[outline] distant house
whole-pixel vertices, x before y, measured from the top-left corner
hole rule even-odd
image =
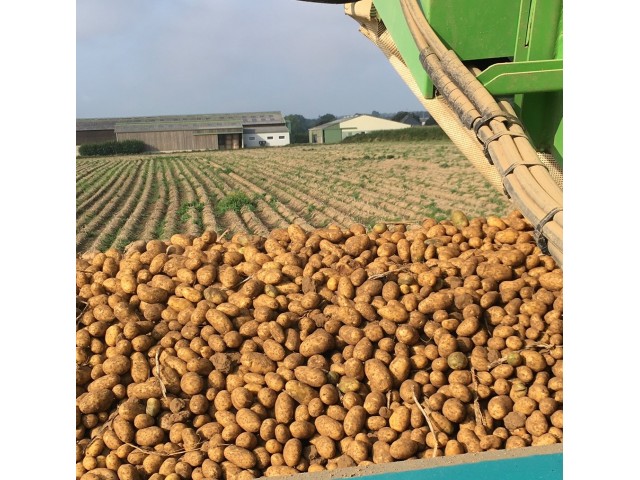
[[[110,118],[76,119],[76,145],[133,139],[145,142],[148,151],[163,151],[216,150],[289,145],[290,141],[290,133],[283,116],[280,112],[248,112],[250,113],[212,114]]]
[[[420,126],[423,124],[422,123],[420,119],[416,114],[412,113],[407,113],[397,120],[398,121],[405,124],[412,126]]]
[[[331,144],[338,143],[350,136],[360,133],[368,133],[373,131],[388,130],[411,128],[412,125],[363,114],[348,117],[344,117],[309,129],[309,143],[318,143]]]

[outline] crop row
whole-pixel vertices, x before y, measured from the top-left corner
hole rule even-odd
[[[367,144],[308,146],[294,146],[287,148],[165,154],[102,158],[78,159],[76,173],[76,251],[121,249],[134,240],[167,239],[174,233],[200,234],[208,228],[230,236],[236,233],[266,235],[269,231],[295,223],[308,230],[334,223],[345,228],[357,222],[369,227],[378,222],[419,222],[428,217],[442,219],[454,209],[460,209],[472,216],[506,213],[508,201],[486,182],[451,145],[430,145],[424,142],[408,143],[389,143],[374,146]]]

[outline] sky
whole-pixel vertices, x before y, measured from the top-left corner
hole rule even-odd
[[[76,116],[80,118],[261,111],[280,111],[285,115],[298,113],[310,119],[328,113],[338,116],[370,112],[425,111],[423,107],[378,48],[360,32],[358,23],[345,14],[343,5],[320,4],[294,0],[79,0],[76,4]]]

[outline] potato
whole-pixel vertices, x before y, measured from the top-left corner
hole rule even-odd
[[[330,333],[320,327],[304,339],[300,345],[299,352],[306,357],[311,357],[312,355],[321,354],[335,348],[335,338]]]
[[[346,435],[352,437],[361,432],[362,432],[366,421],[367,413],[364,407],[359,405],[357,405],[348,410],[343,422],[343,428]]]
[[[554,270],[554,271],[542,274],[538,278],[541,287],[554,292],[559,291],[563,289],[563,278],[562,271],[558,270]]]
[[[344,431],[343,424],[327,415],[322,415],[315,419],[314,425],[319,435],[328,437],[332,439],[337,441],[341,440],[344,436],[345,432]]]
[[[276,400],[274,408],[274,412],[275,418],[278,423],[287,424],[291,423],[294,418],[294,414],[296,403],[294,399],[286,392],[281,392],[278,396]]]
[[[117,473],[113,470],[109,469],[105,467],[98,467],[90,470],[83,474],[80,480],[119,480]]]
[[[509,396],[505,395],[499,395],[490,399],[488,405],[488,411],[490,416],[494,419],[498,420],[502,420],[507,414],[511,412],[514,406],[514,402]]]
[[[142,283],[137,286],[136,293],[140,301],[152,304],[161,303],[167,303],[170,293],[168,291],[161,288],[150,286],[146,284]]]
[[[385,396],[382,392],[378,391],[373,391],[366,396],[363,406],[369,415],[377,415],[380,409],[388,403]]]
[[[394,430],[401,433],[409,429],[411,412],[409,408],[403,405],[401,405],[395,409],[389,418],[389,426]]]
[[[264,354],[256,352],[247,352],[242,354],[240,361],[244,367],[248,368],[253,373],[265,374],[276,371],[276,363]]]
[[[511,266],[500,264],[483,262],[478,265],[476,271],[479,276],[484,279],[489,278],[494,280],[500,282],[507,280],[512,280],[513,276],[513,270]]]
[[[252,410],[245,408],[240,408],[236,414],[235,418],[237,423],[241,428],[247,432],[256,433],[260,431],[262,420],[258,414]]]
[[[256,464],[256,458],[255,454],[251,451],[234,445],[228,445],[224,450],[224,458],[233,464],[243,469],[249,469],[253,468]]]
[[[548,432],[549,428],[549,423],[546,416],[541,412],[539,410],[535,410],[525,421],[525,427],[527,431],[532,435],[536,437],[543,435]]]
[[[161,398],[163,394],[162,386],[158,378],[152,377],[154,378],[149,378],[146,382],[137,384],[133,384],[129,386],[128,390],[128,394],[130,398],[136,398],[142,400],[146,400],[152,398]]]
[[[269,358],[274,361],[281,361],[286,357],[286,352],[283,346],[279,343],[272,339],[267,339],[263,344],[263,348],[265,355]]]
[[[394,380],[394,385],[399,385],[405,381],[409,377],[411,370],[412,366],[411,361],[408,357],[402,356],[396,356],[390,363],[388,368]]]
[[[384,393],[388,392],[393,387],[394,379],[386,365],[380,360],[374,358],[366,361],[365,364],[365,374],[373,391],[378,391]]]
[[[289,380],[285,385],[285,390],[294,400],[303,405],[307,405],[312,399],[319,397],[319,392],[307,384],[301,382],[296,380]]]
[[[82,413],[87,414],[102,412],[107,410],[115,400],[115,397],[112,391],[107,389],[103,389],[87,393],[78,398],[77,405]]]
[[[132,443],[134,440],[136,431],[132,423],[121,416],[118,416],[113,420],[112,427],[117,437],[124,443]]]
[[[372,446],[372,459],[375,464],[379,464],[390,463],[395,459],[391,456],[390,449],[390,445],[383,441],[376,441]]]
[[[418,311],[424,314],[432,314],[439,310],[447,310],[453,304],[454,296],[450,291],[440,291],[436,292],[430,293],[428,297],[421,301],[418,306]]]
[[[299,473],[298,469],[285,465],[271,465],[266,469],[265,474],[266,477],[280,476],[289,475],[294,475]]]
[[[291,434],[294,438],[303,439],[308,439],[312,437],[315,433],[315,429],[314,424],[310,422],[305,420],[298,420],[293,422],[289,425],[289,429]]]
[[[296,438],[292,438],[287,441],[284,446],[283,451],[283,457],[286,464],[291,467],[295,467],[299,463],[301,459],[303,448],[302,442]]]
[[[365,234],[359,234],[346,239],[344,246],[345,252],[355,258],[362,254],[366,250],[370,247],[371,242],[369,236]]]
[[[154,426],[140,429],[135,432],[135,441],[138,445],[146,447],[154,446],[160,443],[164,440],[164,433],[163,429],[157,426]]]
[[[140,478],[137,470],[134,465],[130,464],[123,464],[118,467],[117,471],[117,475],[120,480],[136,480]]]
[[[378,309],[378,314],[384,319],[389,320],[395,323],[402,323],[408,321],[409,315],[404,305],[400,302],[396,300],[389,300],[386,305]]]
[[[415,441],[408,438],[402,437],[392,443],[389,448],[389,453],[392,458],[396,460],[405,460],[415,455],[418,449],[418,445]]]
[[[459,423],[463,422],[467,415],[467,411],[464,403],[456,398],[448,398],[444,403],[442,407],[442,412],[445,417],[452,422]]]
[[[87,385],[87,392],[93,392],[106,389],[110,390],[120,383],[120,375],[114,374],[112,373],[98,378],[92,382]]]
[[[323,385],[327,383],[327,374],[322,369],[315,367],[299,366],[294,369],[294,374],[297,380],[313,387],[319,388]]]

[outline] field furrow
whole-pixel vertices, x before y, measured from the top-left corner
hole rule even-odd
[[[381,184],[376,190],[371,184],[364,187],[356,183],[336,182],[326,185],[326,190],[335,198],[350,199],[346,201],[352,206],[350,210],[356,209],[362,222],[366,223],[399,217],[406,219],[408,216],[419,217],[417,209],[413,208],[410,203],[402,199],[404,193],[400,191],[395,191],[392,197],[390,193],[391,187]],[[309,171],[304,180],[306,189],[307,184],[316,185],[325,183],[325,176]],[[390,197],[394,199],[393,203],[385,200]]]
[[[93,187],[84,195],[79,198],[76,203],[76,216],[77,222],[83,223],[87,220],[81,218],[87,211],[94,208],[104,198],[105,194],[114,188],[117,188],[126,182],[127,178],[125,173],[132,168],[133,164],[122,161],[118,162],[109,163],[109,168],[93,183]]]
[[[184,157],[175,160],[180,177],[178,182],[182,187],[180,198],[181,202],[179,212],[180,219],[182,223],[180,227],[181,233],[186,233],[190,235],[196,236],[202,233],[200,212],[204,205],[197,200],[194,186],[191,176],[186,167]]]
[[[134,199],[134,206],[133,210],[130,214],[125,216],[125,221],[119,229],[116,237],[113,242],[113,246],[117,249],[121,249],[133,241],[138,239],[142,239],[141,233],[149,211],[151,211],[151,194],[154,184],[155,160],[152,158],[145,161],[146,165],[141,174],[141,178],[144,182],[141,193],[138,189],[140,184],[137,184],[132,195]]]
[[[225,183],[221,181],[217,174],[209,168],[201,168],[197,168],[200,173],[199,177],[204,184],[204,188],[207,193],[207,203],[212,207],[212,211],[215,213],[216,223],[219,226],[217,232],[226,231],[229,233],[250,233],[250,230],[238,212],[231,210],[220,212],[217,207],[219,202],[223,200],[230,192],[228,187]]]
[[[312,228],[305,220],[301,218],[290,209],[276,200],[276,198],[268,194],[261,188],[242,177],[232,172],[227,174],[222,172],[222,170],[218,170],[217,175],[224,180],[232,191],[249,191],[252,201],[255,205],[253,212],[243,213],[243,218],[249,221],[248,225],[257,233],[261,235],[260,231],[267,232],[275,228],[279,228],[294,223],[298,223],[304,228],[311,230]],[[255,221],[259,222],[254,227]]]
[[[211,203],[209,200],[209,195],[206,190],[203,174],[206,176],[206,172],[203,172],[199,166],[199,159],[192,159],[194,160],[185,162],[185,166],[190,174],[195,180],[194,187],[198,200],[202,205],[201,210],[199,213],[199,221],[203,231],[207,229],[217,231],[217,223]]]
[[[116,159],[105,162],[98,168],[92,169],[92,171],[81,179],[76,181],[76,201],[79,206],[102,188],[107,187],[110,182],[119,177],[121,173],[127,166],[127,162]]]
[[[107,163],[96,160],[93,162],[87,162],[80,164],[77,163],[76,174],[76,183],[79,184],[85,180],[89,180],[93,178],[102,171],[109,168],[109,166]]]
[[[254,197],[256,204],[256,213],[269,228],[279,228],[294,223],[299,224],[303,229],[310,230],[314,228],[306,222],[307,221],[281,202],[277,198],[247,179],[233,172],[226,174],[222,174],[220,166],[213,162],[209,162],[219,169],[219,174],[227,176],[234,184],[239,186],[237,190],[248,190]]]
[[[159,158],[154,158],[154,183],[150,200],[149,213],[144,224],[142,233],[140,235],[140,239],[147,241],[153,239],[164,239],[164,225],[166,222],[165,217],[167,206],[167,199],[169,194],[169,190],[165,172],[165,163]]]
[[[103,251],[109,248],[113,247],[121,249],[129,242],[125,240],[120,242],[120,244],[116,244],[121,232],[141,198],[142,193],[144,186],[144,179],[149,169],[149,163],[144,161],[140,172],[135,177],[135,181],[127,195],[123,197],[119,205],[102,228],[101,233],[88,247],[89,250],[99,250]]]
[[[400,172],[397,168],[390,171],[382,170],[383,174],[374,175],[376,164],[382,163],[375,160],[337,160],[330,165],[319,165],[315,162],[307,164],[305,171],[302,175],[303,182],[313,185],[320,185],[333,194],[332,197],[357,206],[357,210],[369,207],[361,213],[362,220],[373,217],[378,219],[385,218],[399,217],[416,219],[422,217],[419,206],[408,201],[404,198],[408,191],[420,191],[421,170],[414,168],[410,176],[399,178]],[[337,209],[350,211],[349,207],[334,205]],[[429,164],[425,161],[423,167]]]
[[[293,194],[282,187],[277,176],[273,176],[265,172],[247,168],[248,169],[242,171],[242,175],[261,188],[271,192],[291,209],[295,212],[304,217],[307,222],[315,228],[327,225],[334,222],[346,228],[353,222],[348,220],[344,222],[344,218],[339,212],[335,212],[330,207],[326,208],[323,205],[318,207],[314,201],[307,196],[298,191]]]
[[[334,223],[345,229],[357,222],[369,227],[378,222],[401,222],[418,223],[427,218],[444,219],[455,209],[462,210],[470,217],[506,214],[512,206],[506,197],[493,189],[452,144],[421,142],[381,142],[377,144],[321,145],[294,145],[284,148],[166,154],[120,157],[76,159],[76,251],[118,246],[133,240],[167,239],[174,233],[199,234],[210,228],[228,239],[239,232],[266,236],[271,230],[295,223],[308,231]]]
[[[318,206],[309,212],[311,219],[317,218],[316,208],[329,218],[330,222],[334,222],[346,228],[353,224],[361,220],[354,218],[347,212],[348,208],[345,208],[344,203],[332,200],[329,195],[322,195],[322,200],[318,200],[320,196],[313,190],[305,191],[301,189],[301,183],[300,179],[294,180],[285,179],[277,174],[269,172],[260,172],[268,179],[264,188],[271,189],[276,183],[286,191],[295,192],[295,197],[301,201],[309,210],[309,205]],[[322,226],[314,222],[313,226]]]
[[[167,219],[164,230],[164,237],[169,238],[176,233],[184,233],[180,231],[180,219],[178,214],[180,206],[180,178],[175,165],[174,157],[166,158],[162,159],[166,163],[167,173],[167,177],[166,177],[169,190],[166,218]]]
[[[246,207],[234,208],[224,212],[224,218],[235,219],[227,228],[230,230],[230,233],[243,233],[258,234],[255,230],[264,231],[264,224],[251,213]],[[216,206],[216,210],[220,215],[220,202],[237,192],[235,191],[219,172],[213,172],[212,178],[220,194]],[[234,214],[232,217],[228,215],[230,212]]]
[[[118,228],[113,225],[119,224],[122,217],[130,212],[131,206],[135,200],[135,196],[132,193],[136,185],[141,182],[140,172],[146,162],[140,161],[131,164],[131,171],[127,171],[124,177],[127,181],[118,188],[113,188],[105,194],[106,203],[100,207],[99,212],[91,222],[89,222],[80,234],[76,236],[76,250],[94,250],[92,249],[104,250],[110,246],[117,235]]]

